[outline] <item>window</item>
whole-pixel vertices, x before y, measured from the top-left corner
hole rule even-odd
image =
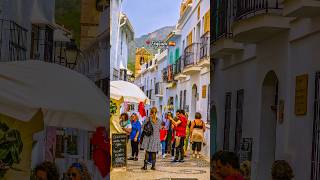
[[[224,133],[224,139],[223,150],[229,151],[229,141],[230,129],[231,113],[231,92],[227,92],[229,93],[226,93],[225,100],[225,116]]]
[[[183,106],[182,101],[182,99],[183,91],[180,91],[180,102],[179,100],[180,104],[180,106],[179,104],[180,109],[182,109],[182,104]]]
[[[198,6],[197,15],[197,19],[201,18],[200,17],[200,5]]]
[[[210,30],[210,10],[209,10],[205,13],[204,18],[204,33],[211,31]]]
[[[186,109],[186,95],[187,91],[185,89],[184,91],[184,97],[183,104],[184,102],[183,109]]]
[[[169,60],[169,64],[173,64],[173,52],[171,50]]]
[[[35,25],[32,25],[31,40],[31,47],[30,58],[33,59],[39,59],[39,43],[40,27]]]
[[[188,34],[187,39],[187,45],[191,45],[192,43],[192,35],[193,35],[192,31]]]
[[[175,53],[175,58],[174,63],[176,63],[176,62],[180,56],[179,53],[179,48],[176,48]]]
[[[234,151],[235,153],[239,153],[240,149],[240,145],[242,137],[242,129],[243,117],[243,113],[244,95],[244,90],[242,89],[237,91],[237,96],[236,113],[236,121],[235,142]]]
[[[45,31],[44,48],[44,61],[47,62],[52,62],[53,46],[53,29],[48,26],[46,26]]]
[[[121,35],[121,42],[120,49],[120,53],[122,56],[123,48],[123,35]]]

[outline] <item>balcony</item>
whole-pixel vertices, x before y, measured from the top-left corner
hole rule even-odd
[[[205,33],[201,38],[200,53],[200,60],[198,64],[199,66],[204,67],[209,67],[210,65],[210,32]]]
[[[174,80],[182,80],[186,78],[187,76],[183,74],[182,73],[182,64],[184,56],[180,56],[174,65]]]
[[[170,83],[174,81],[173,75],[174,75],[173,69],[174,71],[173,65],[169,65],[165,68],[164,69],[162,74],[163,78],[163,82]]]
[[[320,16],[320,1],[318,0],[286,0],[284,3],[283,15],[286,16],[290,17],[307,18],[311,18],[316,16]]]
[[[23,27],[19,25],[15,22],[10,20],[0,19],[0,61],[23,61],[27,60],[27,44],[28,30]]]
[[[184,52],[183,65],[183,69],[182,73],[187,75],[191,75],[200,72],[201,68],[198,64],[200,57],[200,49],[201,43],[192,43],[192,44],[186,47]]]
[[[163,84],[161,82],[157,82],[155,85],[155,96],[158,97],[163,97]]]
[[[215,26],[213,32],[212,50],[212,54],[213,58],[224,58],[225,56],[229,56],[237,53],[243,51],[243,47],[241,43],[237,43],[232,40],[233,36],[231,26],[233,19],[233,12],[231,7],[233,7],[233,0],[226,0],[220,2],[216,1],[214,4],[213,23]]]
[[[282,9],[281,5],[278,0],[233,0],[236,4],[235,13],[235,21],[232,26],[233,32],[234,41],[244,43],[257,43],[273,36],[278,33],[288,30],[290,28],[289,23],[292,18],[282,17]]]

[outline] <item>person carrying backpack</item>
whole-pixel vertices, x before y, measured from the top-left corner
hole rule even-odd
[[[156,153],[161,151],[160,136],[160,130],[162,121],[157,117],[157,109],[158,108],[154,107],[151,109],[150,118],[149,116],[143,130],[144,137],[141,148],[142,147],[145,151],[146,150],[145,156],[144,165],[141,169],[143,170],[147,170],[148,161],[150,154],[152,157],[152,165],[151,170],[155,170],[156,157]]]

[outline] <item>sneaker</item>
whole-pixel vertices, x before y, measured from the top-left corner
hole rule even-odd
[[[162,155],[162,158],[165,159],[165,155]]]
[[[173,155],[171,159],[174,160],[175,160],[175,157]]]
[[[171,162],[175,163],[180,161],[176,159],[175,159]]]
[[[182,163],[185,161],[182,159],[180,159],[179,162]]]
[[[200,155],[197,155],[197,159],[201,158],[200,157]]]
[[[138,158],[136,157],[135,156],[134,161],[138,161]]]
[[[193,154],[192,157],[195,158],[196,156],[197,155]]]
[[[130,158],[127,159],[129,160],[134,160],[134,157],[130,157]]]

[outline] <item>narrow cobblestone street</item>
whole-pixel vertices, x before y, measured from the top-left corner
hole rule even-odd
[[[122,180],[172,180],[176,179],[195,180],[205,180],[210,179],[210,167],[209,160],[205,158],[201,157],[200,159],[196,159],[188,156],[185,158],[185,162],[181,163],[174,163],[170,161],[172,161],[171,156],[167,156],[164,160],[161,156],[157,158],[156,169],[155,171],[151,170],[150,171],[151,165],[148,165],[148,170],[144,171],[140,169],[143,165],[144,155],[144,151],[140,151],[139,156],[139,161],[132,161],[128,160],[127,169],[114,169],[111,173],[111,179]]]

